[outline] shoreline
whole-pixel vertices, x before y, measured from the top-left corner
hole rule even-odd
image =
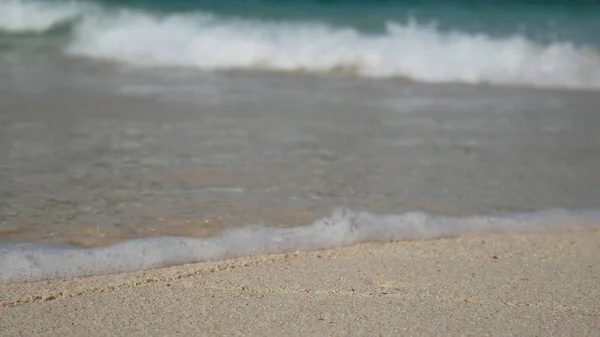
[[[594,335],[600,331],[600,231],[597,226],[592,228],[462,236],[451,238],[399,241],[387,243],[364,243],[324,250],[250,256],[223,261],[203,262],[152,270],[87,277],[16,282],[0,284],[0,325],[5,335],[63,335],[92,334],[140,335],[150,333],[273,335],[284,333],[299,335],[429,334],[494,334]]]
[[[328,217],[318,219],[309,225],[294,227],[249,226],[226,230],[218,235],[208,237],[162,236],[134,239],[107,246],[89,247],[50,246],[31,242],[0,245],[0,283],[28,280],[32,281],[56,278],[79,277],[154,269],[205,261],[217,261],[252,255],[330,249],[361,243],[460,237],[471,235],[488,235],[504,233],[534,232],[558,230],[581,230],[587,228],[597,228],[600,221],[600,211],[576,211],[554,210],[498,216],[447,217],[415,212],[393,215],[383,215],[366,212],[357,212],[344,208],[338,208]]]

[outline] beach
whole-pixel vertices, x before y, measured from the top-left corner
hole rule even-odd
[[[452,335],[600,335],[600,113],[599,7],[589,2],[533,2],[516,0],[476,6],[469,0],[413,2],[406,1],[218,0],[0,0],[0,336],[35,335]]]
[[[32,335],[58,336],[79,335],[347,335],[520,335],[593,336],[600,333],[600,231],[595,227],[581,230],[553,231],[537,233],[515,233],[382,243],[366,243],[326,250],[250,256],[230,260],[198,263],[161,269],[89,277],[0,284],[0,325],[3,336]]]

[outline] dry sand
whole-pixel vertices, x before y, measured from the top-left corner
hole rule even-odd
[[[156,270],[81,278],[0,284],[0,336],[26,335],[209,335],[414,335],[418,334],[531,335],[600,335],[600,227],[583,230],[502,234],[380,244],[371,243],[320,251],[256,256],[217,262],[205,262]]]

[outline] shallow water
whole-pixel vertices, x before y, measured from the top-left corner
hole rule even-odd
[[[594,208],[600,205],[600,169],[599,100],[594,92],[543,91],[523,88],[432,85],[391,81],[362,80],[350,77],[293,76],[259,73],[232,73],[172,72],[129,69],[118,71],[95,66],[47,65],[41,61],[38,68],[5,67],[9,81],[4,81],[0,110],[2,114],[2,188],[2,240],[44,240],[81,245],[102,245],[132,238],[158,235],[208,236],[228,228],[256,224],[284,227],[307,224],[340,206],[386,214],[417,211],[456,216],[534,211],[559,208]]]
[[[477,232],[582,226],[600,221],[600,117],[598,113],[600,77],[597,28],[599,12],[585,4],[568,5],[559,1],[545,6],[515,1],[502,8],[457,2],[442,6],[416,2],[407,7],[398,3],[291,1],[274,7],[268,0],[259,1],[250,9],[237,0],[222,6],[211,1],[170,3],[151,1],[34,1],[0,0],[0,271],[0,280],[88,274],[143,268],[251,253],[327,247],[364,241],[456,235]]]

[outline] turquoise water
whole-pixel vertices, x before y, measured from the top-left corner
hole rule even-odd
[[[379,33],[384,32],[386,22],[406,22],[410,20],[434,24],[442,30],[456,30],[466,32],[488,34],[492,36],[509,36],[517,34],[526,36],[541,42],[548,43],[559,41],[598,44],[600,40],[600,6],[592,1],[506,1],[498,2],[475,0],[451,1],[418,1],[364,0],[360,1],[326,0],[230,0],[226,1],[204,0],[175,0],[171,1],[159,0],[97,0],[78,3],[92,4],[116,10],[125,8],[164,14],[202,12],[215,14],[220,16],[273,21],[308,21],[325,23],[342,27],[353,27],[366,32]],[[56,1],[38,2],[46,8],[57,6],[72,5],[77,2]],[[2,0],[0,6],[5,6],[18,3],[25,4],[37,4],[29,1]]]
[[[88,61],[148,67],[181,67],[203,71],[227,71],[232,70],[349,75],[374,79],[400,79],[420,82],[515,85],[577,89],[600,89],[600,7],[591,2],[561,2],[505,1],[501,4],[482,1],[273,1],[269,0],[197,1],[160,1],[140,0],[118,1],[68,1],[0,0],[0,50],[24,57],[43,54]]]
[[[465,32],[476,32],[500,36],[522,34],[546,43],[562,40],[580,43],[600,43],[600,6],[592,1],[505,1],[499,2],[476,0],[450,1],[409,1],[375,0],[350,1],[338,0],[286,0],[280,1],[264,0],[196,1],[190,0],[160,1],[154,0],[130,0],[126,1],[106,0],[102,2],[115,7],[132,7],[159,12],[204,11],[224,16],[251,18],[263,20],[293,20],[300,21],[309,20],[329,23],[340,26],[351,26],[366,31],[375,33],[384,31],[386,21],[405,22],[409,20],[436,24],[441,30],[457,30]]]

